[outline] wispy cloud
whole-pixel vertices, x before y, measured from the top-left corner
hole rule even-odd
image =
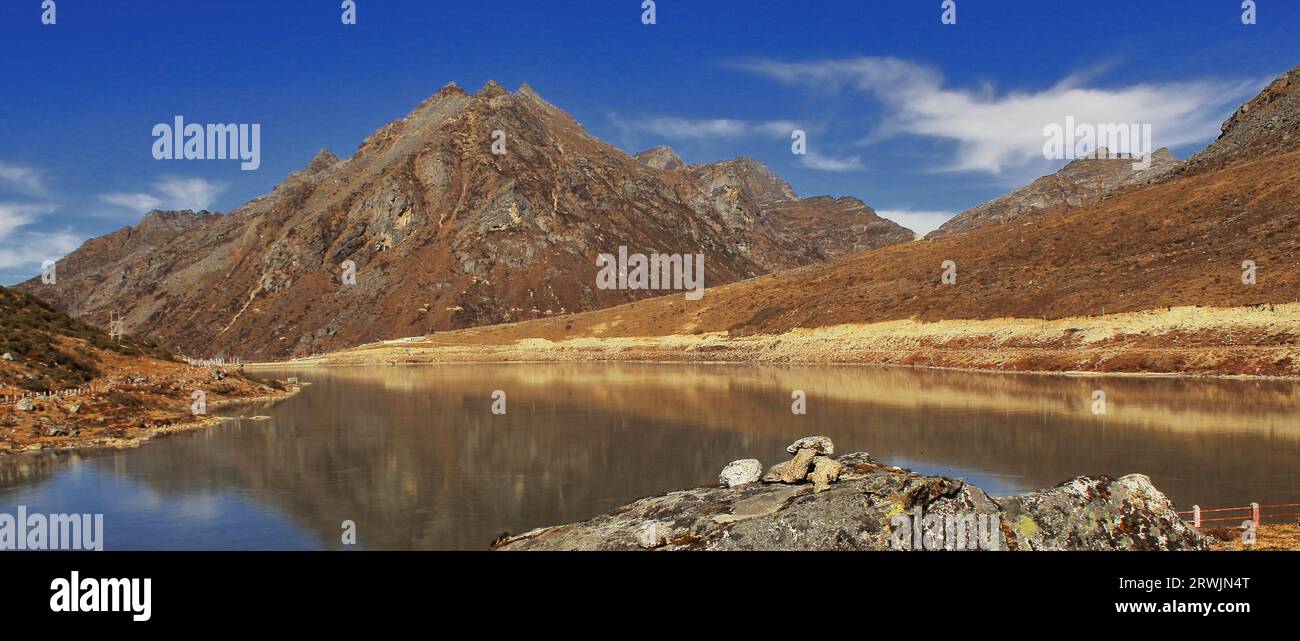
[[[51,212],[54,208],[49,205],[4,202],[0,202],[0,239],[6,238],[18,228],[34,222],[38,217]]]
[[[205,210],[210,208],[223,191],[227,188],[227,184],[193,177],[162,176],[152,186],[153,192],[116,192],[101,194],[98,199],[102,202],[142,214],[157,209],[190,210]]]
[[[108,193],[99,195],[100,201],[135,212],[147,212],[158,208],[163,203],[158,197],[144,193]]]
[[[841,172],[861,171],[867,169],[860,156],[838,157],[825,156],[810,150],[805,154],[800,156],[800,163],[807,168],[819,171]]]
[[[34,277],[36,267],[46,260],[57,260],[77,249],[85,239],[70,230],[62,230],[53,232],[27,232],[13,238],[0,242],[0,269],[31,268]]]
[[[70,230],[42,231],[32,231],[29,226],[41,222],[42,217],[54,212],[55,206],[47,204],[0,202],[0,269],[34,268],[46,260],[56,260],[77,248],[83,239]]]
[[[879,138],[908,134],[956,143],[951,160],[931,169],[943,171],[978,171],[999,174],[1043,163],[1044,126],[1064,123],[1068,115],[1081,123],[1152,124],[1154,145],[1174,147],[1213,139],[1224,116],[1261,86],[1260,80],[1200,80],[1164,83],[1143,83],[1114,88],[1085,87],[1096,79],[1097,72],[1070,75],[1044,90],[998,93],[991,88],[965,89],[947,87],[939,70],[898,58],[862,57],[805,62],[763,60],[733,63],[728,66],[828,95],[867,94],[881,103],[888,114],[877,132],[863,132]]]
[[[30,196],[43,197],[48,195],[49,191],[45,183],[43,173],[30,167],[0,161],[0,189],[6,190]]]
[[[898,209],[892,210],[876,210],[878,215],[899,224],[923,236],[936,229],[954,216],[956,212]]]
[[[625,132],[639,133],[672,140],[696,140],[738,138],[750,136],[758,136],[766,138],[788,137],[800,126],[788,120],[754,121],[722,118],[708,119],[698,119],[660,116],[631,119],[613,116],[614,124]]]

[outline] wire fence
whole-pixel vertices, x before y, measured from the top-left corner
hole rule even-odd
[[[1300,503],[1261,505],[1257,503],[1252,503],[1247,506],[1203,509],[1198,505],[1193,505],[1192,510],[1178,512],[1178,514],[1191,516],[1192,522],[1195,528],[1215,527],[1220,525],[1205,525],[1229,522],[1235,522],[1239,524],[1245,521],[1253,521],[1257,527],[1265,520],[1273,520],[1300,517],[1300,511],[1288,512],[1265,512],[1269,510],[1282,510],[1300,508]],[[1227,516],[1217,516],[1205,519],[1204,514],[1227,514],[1235,513]]]

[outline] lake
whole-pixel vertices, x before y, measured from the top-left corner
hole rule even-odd
[[[284,403],[216,407],[210,413],[233,418],[216,428],[166,437],[132,450],[25,454],[0,458],[0,512],[104,513],[105,549],[485,549],[500,533],[586,519],[643,496],[709,483],[731,459],[758,458],[767,466],[789,457],[783,447],[802,435],[831,436],[839,453],[868,451],[881,461],[928,473],[966,478],[996,496],[1048,487],[1078,475],[1144,473],[1182,508],[1300,502],[1300,386],[1293,382],[1133,377],[1067,377],[848,366],[526,363],[283,369],[258,374],[298,378],[312,384]],[[793,390],[806,392],[807,414],[791,413]],[[344,521],[355,523],[358,546],[341,544]],[[491,412],[496,389],[505,393],[506,414]],[[1095,390],[1105,392],[1105,413],[1095,413]]]

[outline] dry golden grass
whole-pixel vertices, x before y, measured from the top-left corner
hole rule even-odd
[[[1012,371],[1226,375],[1300,377],[1300,303],[1261,308],[1174,308],[1089,317],[1046,320],[1021,318],[927,321],[903,320],[794,329],[783,333],[735,335],[724,332],[654,336],[581,336],[560,340],[532,337],[475,343],[483,330],[468,330],[418,339],[380,342],[298,362],[303,365],[324,364],[529,361],[651,361],[809,363],[856,363]]]
[[[1261,524],[1256,533],[1256,542],[1249,546],[1242,543],[1238,530],[1227,528],[1219,528],[1225,532],[1215,532],[1226,537],[1226,541],[1215,539],[1210,548],[1216,551],[1300,551],[1300,524],[1292,523],[1288,524]]]

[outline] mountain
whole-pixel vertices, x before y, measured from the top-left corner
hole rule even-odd
[[[677,156],[669,149],[662,147],[638,154],[638,159],[647,164],[662,164],[667,168],[674,168],[680,182],[686,185],[687,199],[693,210],[708,212],[724,221],[737,245],[771,272],[837,257],[865,249],[912,241],[916,237],[913,232],[879,216],[863,202],[852,197],[834,198],[823,196],[800,199],[790,185],[754,159],[744,157],[710,164],[686,166],[671,160]]]
[[[1300,147],[1300,122],[1294,116],[1300,87],[1294,70],[1266,90],[1225,126],[1223,136],[1188,164],[1149,184],[1132,185],[1105,198],[1082,201],[1076,206],[1045,208],[1032,217],[1033,224],[975,224],[962,232],[868,250],[833,260],[708,290],[699,303],[667,297],[559,319],[471,330],[442,338],[445,344],[503,344],[526,337],[544,339],[646,337],[722,332],[729,336],[762,335],[799,345],[801,329],[895,321],[955,321],[934,329],[953,350],[968,347],[963,321],[1022,319],[1067,319],[1094,322],[1086,317],[1171,308],[1264,306],[1259,319],[1241,319],[1240,326],[1197,326],[1192,317],[1163,339],[1191,348],[1206,341],[1230,341],[1242,360],[1256,347],[1268,359],[1273,347],[1294,346],[1299,330],[1277,304],[1300,303]],[[1066,344],[1044,336],[990,335],[996,348],[1032,351],[1026,362],[1087,339],[1074,328],[1064,333]],[[1098,339],[1118,355],[1143,327],[1101,328]],[[943,351],[900,334],[895,348],[936,354]],[[1299,360],[1280,352],[1274,371],[1293,372]],[[955,264],[956,284],[943,284],[940,277],[946,260]],[[1243,283],[1243,262],[1255,264],[1255,283]],[[1170,367],[1196,369],[1191,351]],[[849,352],[850,335],[832,343]],[[1135,360],[1121,367],[1141,372],[1143,363]],[[886,343],[893,325],[876,330]]]
[[[626,246],[630,253],[705,254],[707,285],[727,283],[867,247],[911,240],[911,232],[879,218],[864,205],[821,198],[801,201],[789,186],[756,161],[744,159],[688,167],[665,147],[632,157],[590,135],[573,117],[548,103],[526,84],[513,94],[492,81],[472,95],[450,84],[407,115],[370,135],[351,158],[339,159],[326,150],[272,191],[229,214],[153,212],[138,225],[88,242],[58,264],[59,284],[46,286],[35,279],[19,286],[74,315],[103,323],[113,311],[125,317],[127,331],[150,337],[177,353],[266,359],[308,354],[369,341],[598,309],[665,292],[596,288],[596,257]],[[355,264],[355,284],[340,283],[346,260]]]
[[[983,225],[1024,222],[1055,208],[1074,208],[1095,203],[1125,189],[1166,179],[1175,175],[1221,169],[1229,163],[1283,153],[1300,147],[1300,67],[1278,77],[1258,95],[1242,106],[1221,125],[1221,134],[1212,144],[1183,163],[1178,161],[1164,147],[1152,153],[1152,165],[1146,170],[1133,170],[1131,158],[1115,158],[1103,148],[1091,158],[1076,159],[1055,174],[1043,177],[1007,195],[960,213],[927,237],[939,238],[967,231]]]
[[[1194,155],[1188,162],[1188,170],[1196,171],[1217,169],[1240,159],[1245,160],[1300,149],[1300,66],[1272,81],[1260,94],[1242,106],[1222,124],[1220,137],[1206,149]]]
[[[993,224],[1022,223],[1033,219],[1055,208],[1075,208],[1095,203],[1125,188],[1153,182],[1179,169],[1181,165],[1170,153],[1168,149],[1162,148],[1152,153],[1150,167],[1144,170],[1133,169],[1135,159],[1125,154],[1111,154],[1104,147],[1090,157],[1075,159],[1053,175],[1041,177],[1028,185],[1001,197],[960,213],[929,234],[929,238],[939,238],[968,231],[981,226]]]

